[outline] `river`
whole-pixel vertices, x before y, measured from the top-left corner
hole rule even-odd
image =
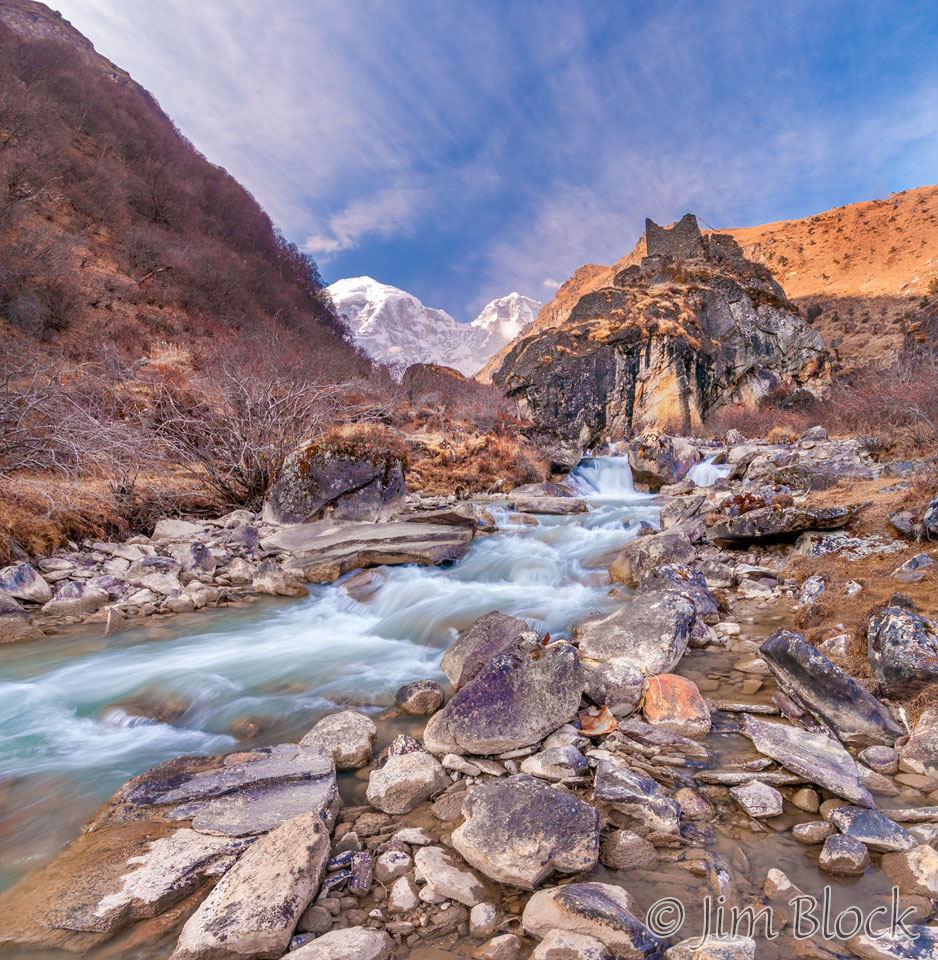
[[[375,710],[390,704],[399,685],[423,677],[441,679],[439,657],[460,630],[491,609],[523,617],[536,629],[561,637],[591,613],[611,611],[622,598],[611,594],[606,567],[623,545],[636,536],[640,521],[657,522],[656,498],[634,491],[626,458],[598,457],[584,460],[568,480],[591,506],[585,517],[538,517],[536,526],[496,505],[499,534],[477,538],[465,558],[449,566],[379,568],[352,574],[335,584],[310,586],[308,599],[264,600],[243,606],[148,620],[106,638],[99,624],[35,642],[0,647],[0,890],[53,855],[122,783],[161,761],[185,753],[221,753],[300,737],[323,713],[348,704]]]

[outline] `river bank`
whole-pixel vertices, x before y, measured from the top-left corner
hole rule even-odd
[[[401,682],[422,677],[444,679],[436,666],[437,650],[450,646],[480,616],[496,609],[525,618],[524,629],[534,627],[538,637],[551,632],[550,659],[571,645],[557,637],[570,637],[588,674],[610,658],[601,654],[612,637],[625,650],[628,618],[648,602],[654,606],[655,616],[666,615],[677,633],[671,632],[668,647],[685,631],[684,646],[673,663],[646,663],[645,677],[666,676],[669,666],[707,700],[707,731],[671,743],[642,743],[645,725],[632,729],[638,716],[649,720],[649,691],[656,691],[639,673],[637,697],[633,682],[621,684],[617,694],[606,683],[605,698],[613,707],[607,715],[594,709],[604,699],[587,677],[586,714],[579,714],[581,688],[570,716],[549,697],[548,743],[528,731],[527,744],[512,748],[461,746],[453,720],[444,720],[466,696],[447,687],[449,706],[430,720],[433,731],[423,732],[423,721],[385,714],[367,748],[378,755],[377,764],[340,774],[337,788],[345,807],[332,813],[335,836],[331,852],[342,858],[344,847],[361,846],[360,869],[366,869],[367,881],[357,888],[352,874],[336,883],[330,877],[346,868],[338,862],[318,899],[315,910],[299,925],[304,939],[358,927],[390,939],[372,955],[395,949],[399,956],[417,956],[424,943],[465,957],[491,937],[472,936],[482,930],[513,938],[525,930],[527,935],[482,950],[511,950],[525,956],[545,931],[521,917],[529,898],[516,883],[499,882],[500,872],[479,867],[492,852],[474,860],[470,847],[453,838],[453,828],[463,819],[465,793],[490,782],[510,783],[509,777],[531,773],[539,782],[560,784],[549,789],[580,799],[601,812],[602,834],[595,834],[599,864],[574,870],[574,880],[609,883],[637,898],[632,909],[641,918],[656,899],[671,891],[699,905],[705,890],[723,890],[729,882],[746,903],[762,900],[761,881],[772,865],[789,864],[784,870],[795,885],[818,886],[821,875],[791,828],[818,818],[817,809],[805,810],[804,788],[816,791],[819,805],[831,783],[817,792],[817,781],[782,766],[775,773],[750,736],[744,736],[744,717],[791,716],[772,696],[780,691],[769,660],[758,654],[761,643],[776,627],[795,625],[824,593],[843,586],[830,576],[812,600],[800,578],[786,573],[796,537],[798,555],[808,560],[818,544],[840,539],[844,534],[818,534],[816,526],[852,522],[857,512],[821,513],[810,497],[783,498],[767,515],[777,518],[781,512],[789,523],[805,523],[804,534],[795,528],[786,542],[774,537],[764,542],[749,529],[747,542],[730,549],[714,543],[742,533],[739,521],[747,515],[711,507],[726,500],[733,490],[721,472],[731,472],[735,464],[701,477],[717,483],[702,489],[686,484],[684,490],[665,487],[664,497],[636,496],[624,458],[593,461],[575,479],[579,495],[592,502],[589,515],[539,516],[536,526],[522,515],[494,509],[501,535],[478,539],[467,557],[447,570],[404,567],[350,576],[335,586],[312,587],[309,600],[246,614],[243,646],[230,647],[231,635],[219,630],[216,656],[205,656],[205,642],[191,635],[176,642],[136,637],[129,643],[97,651],[89,659],[76,658],[74,675],[87,677],[104,664],[103,676],[121,677],[119,685],[152,675],[160,660],[147,659],[146,650],[161,648],[161,657],[177,664],[187,657],[185,673],[196,667],[193,689],[206,689],[206,678],[223,677],[226,643],[240,670],[262,674],[271,659],[273,672],[292,673],[298,686],[303,686],[304,641],[307,653],[315,650],[317,672],[323,665],[323,656],[335,654],[336,684],[306,681],[303,693],[255,693],[212,703],[213,692],[198,707],[213,720],[190,725],[214,736],[210,729],[234,701],[280,702],[280,718],[265,731],[255,731],[244,743],[248,753],[232,753],[232,761],[248,767],[269,755],[262,746],[297,739],[320,714],[352,703],[373,716]],[[602,799],[601,781],[611,763],[657,784],[662,794],[654,803],[689,789],[678,804],[677,832],[650,828],[647,818],[621,826],[623,797]],[[388,774],[409,755],[427,757],[433,789],[406,811],[382,811],[387,804],[372,788],[364,797],[362,787]],[[7,896],[6,903],[37,906],[29,891],[53,892],[66,904],[78,892],[69,885],[69,852]],[[728,776],[738,784],[761,778],[777,784],[784,802],[780,814],[766,817],[740,805],[729,792]],[[154,939],[152,956],[168,956],[180,923],[191,907],[142,921],[116,939],[133,937],[139,951],[140,937]],[[174,736],[198,715],[191,705],[172,718],[141,717],[114,728],[131,738],[155,729]],[[860,881],[834,875],[834,884],[874,905],[889,890],[880,869],[864,870]],[[915,785],[900,781],[875,801],[885,811],[907,804],[928,807],[925,779]],[[700,577],[703,594],[693,589],[690,600],[676,600],[669,584],[668,560]],[[867,555],[901,563],[913,546],[883,546],[878,536],[853,536],[870,551]],[[482,896],[482,887],[460,898],[441,894],[440,868],[448,877],[455,868],[463,884],[482,884],[486,897],[470,905],[465,899]],[[71,948],[96,948],[103,938],[69,931],[92,927],[62,925],[52,939]],[[295,610],[297,622],[316,624],[311,631],[279,646],[291,617],[268,617],[271,610]],[[439,854],[418,855],[420,848],[458,849],[480,873],[474,873],[459,857],[443,865],[416,863]],[[416,881],[414,907],[393,910],[390,898],[397,880]],[[160,811],[145,804],[131,821],[151,824],[150,840],[168,828]],[[405,870],[376,884],[370,871],[392,852]],[[479,904],[493,904],[497,927],[474,927],[468,909]],[[113,836],[114,823],[103,829],[122,804],[113,802],[103,810],[111,812],[87,836]],[[383,746],[404,729],[410,738],[421,734],[431,754],[406,738],[381,757]],[[114,651],[145,652],[130,672],[124,663],[115,669]],[[100,718],[122,709],[125,718],[132,716],[120,703],[81,708]],[[360,700],[343,692],[351,675],[373,694]],[[394,838],[400,829],[427,829],[432,842]],[[662,533],[638,536],[642,521],[653,520],[660,509]],[[539,849],[550,842],[550,819],[537,823]],[[238,747],[230,738],[220,749],[204,745],[194,752],[229,752]],[[268,842],[277,832],[248,834],[256,845]],[[819,642],[838,663],[833,636]],[[49,687],[62,687],[63,674],[49,670]],[[99,892],[109,884],[120,886],[118,873],[105,875]],[[691,620],[678,627],[684,606],[691,602]],[[811,516],[792,519],[785,511],[796,509]],[[309,692],[329,700],[312,707]],[[531,702],[516,704],[522,716],[531,711]],[[360,638],[344,649],[335,639]],[[150,841],[136,839],[136,849],[145,852]],[[703,920],[693,909],[687,927]],[[747,493],[763,495],[766,490],[749,485]],[[204,892],[204,873],[192,878]],[[921,581],[911,581],[910,592],[923,588]],[[183,746],[164,756],[193,751]],[[682,705],[667,701],[665,713]],[[791,728],[811,732],[812,724]],[[830,494],[836,511],[839,494]],[[435,754],[439,772],[429,762]],[[839,555],[850,545],[836,546]]]

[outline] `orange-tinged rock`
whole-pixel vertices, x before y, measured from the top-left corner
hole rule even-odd
[[[659,674],[648,679],[644,695],[643,714],[648,723],[687,737],[703,737],[709,732],[711,723],[709,708],[694,682],[674,674]]]

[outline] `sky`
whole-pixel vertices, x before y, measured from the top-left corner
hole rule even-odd
[[[751,225],[804,215],[938,181],[938,18],[934,2],[861,2],[720,0],[543,0],[49,0],[102,53],[147,87],[194,145],[248,188],[287,236],[315,257],[327,282],[363,274],[404,289],[462,321],[472,320],[489,300],[516,291],[544,302],[583,263],[613,263],[635,246],[647,216],[666,224],[691,211],[716,228]]]

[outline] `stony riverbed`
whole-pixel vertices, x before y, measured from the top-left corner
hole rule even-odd
[[[177,715],[148,718],[127,696],[93,707],[92,730],[107,709],[138,717],[122,733],[175,730],[219,739],[153,757],[164,761],[126,782],[59,855],[0,897],[0,945],[12,956],[91,950],[96,956],[483,959],[938,957],[938,929],[929,925],[938,898],[938,714],[930,707],[909,719],[911,699],[934,682],[935,623],[899,595],[870,621],[871,671],[859,684],[844,668],[856,654],[856,639],[831,623],[827,635],[810,644],[793,628],[837,591],[853,597],[853,580],[792,575],[792,557],[888,557],[897,589],[930,577],[929,545],[855,531],[864,506],[849,487],[883,474],[852,445],[834,444],[815,432],[793,447],[740,443],[706,450],[692,474],[703,486],[667,474],[677,457],[659,452],[631,465],[659,494],[636,494],[627,458],[601,458],[581,466],[568,489],[523,492],[503,503],[464,505],[475,540],[466,557],[448,569],[404,566],[349,576],[247,620],[241,647],[228,628],[214,638],[220,651],[234,639],[240,671],[264,673],[270,656],[288,674],[292,657],[297,692],[268,730],[247,730],[240,743],[218,720],[232,720],[232,701],[263,700],[220,653],[199,667],[200,652],[215,647],[189,623],[179,635],[124,643],[117,637],[75,664],[87,677],[101,664],[127,692],[144,672],[160,677],[161,650],[242,687],[199,706],[177,691]],[[717,908],[762,911],[755,933],[711,942],[696,952],[682,941],[698,935]],[[891,939],[850,930],[856,912],[890,906],[893,886],[912,932]],[[799,894],[831,897],[831,929],[812,933],[789,904]],[[297,564],[289,551],[241,558],[298,583],[316,551]],[[21,738],[3,809],[22,803],[25,767]],[[192,551],[193,530],[153,546],[154,556]],[[833,491],[827,504],[804,494],[826,470]],[[315,625],[301,633],[289,618],[291,609]],[[21,659],[15,683],[37,685]],[[131,671],[122,657],[138,649],[143,657]],[[328,683],[317,683],[322,664],[330,663]]]

